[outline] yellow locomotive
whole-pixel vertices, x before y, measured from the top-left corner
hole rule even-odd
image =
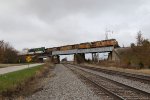
[[[110,40],[105,40],[92,42],[80,43],[81,44],[68,45],[59,47],[49,48],[46,49],[46,52],[59,51],[63,51],[75,49],[83,49],[96,48],[105,47],[112,46],[117,47],[118,45],[118,41],[117,43],[116,39],[108,39]]]

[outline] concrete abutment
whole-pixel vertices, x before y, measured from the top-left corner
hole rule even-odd
[[[80,53],[78,54],[74,54],[74,63],[81,63],[85,62],[85,54],[84,53]]]

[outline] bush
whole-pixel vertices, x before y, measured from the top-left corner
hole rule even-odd
[[[131,64],[130,60],[129,62],[128,60],[127,66],[130,66]]]
[[[149,64],[148,69],[150,69],[150,65]]]
[[[88,63],[91,63],[91,60],[90,59],[86,59],[87,64]]]
[[[133,43],[131,43],[131,48],[134,48],[135,46],[135,44]]]
[[[142,62],[138,62],[140,63],[138,64],[140,69],[144,68],[144,64]]]

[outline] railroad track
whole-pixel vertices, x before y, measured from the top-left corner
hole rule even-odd
[[[78,67],[72,66],[71,68],[70,65],[64,65],[66,66],[77,74],[81,75],[83,77],[94,84],[96,84],[97,87],[103,89],[106,94],[107,91],[107,95],[108,94],[112,97],[113,97],[114,100],[150,100],[150,93],[148,93],[144,91],[137,89],[133,87],[128,86],[121,83],[119,83],[115,81],[111,80],[101,76],[88,72]]]
[[[150,76],[140,75],[130,73],[124,72],[122,72],[111,70],[99,68],[86,66],[82,65],[78,65],[76,66],[80,66],[80,67],[92,70],[99,72],[106,73],[106,74],[118,76],[123,77],[127,79],[129,79],[143,83],[148,84],[150,84]]]

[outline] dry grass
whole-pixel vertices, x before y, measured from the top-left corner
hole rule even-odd
[[[140,74],[145,74],[150,75],[150,69],[134,69],[122,68],[111,66],[105,66],[94,64],[83,64],[91,67],[94,67],[106,69],[118,71],[131,73]]]
[[[146,68],[150,67],[150,45],[146,46],[136,46],[128,49],[122,52],[120,52],[121,63],[127,66],[129,66],[135,68],[140,68],[138,69],[142,68]]]
[[[140,69],[142,70],[137,70],[137,72],[146,74],[150,74],[150,69]]]

